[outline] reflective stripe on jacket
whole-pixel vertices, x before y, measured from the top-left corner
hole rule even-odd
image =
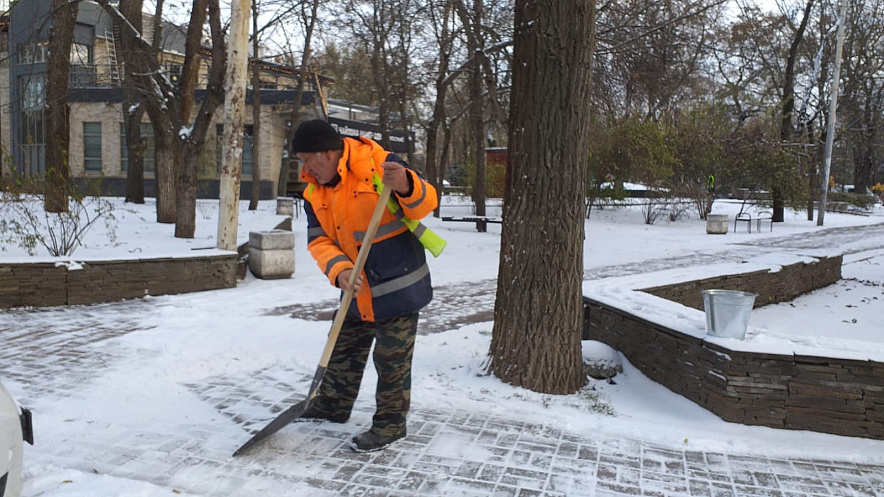
[[[301,179],[309,184],[305,192],[305,210],[308,223],[308,248],[329,281],[335,286],[340,272],[352,268],[379,196],[371,181],[375,174],[383,176],[383,162],[394,161],[408,166],[394,154],[388,152],[375,142],[366,138],[354,139],[345,137],[343,155],[336,169],[342,180],[333,187],[318,185],[312,175],[302,171]],[[365,321],[384,321],[404,314],[418,311],[430,302],[432,293],[429,270],[423,246],[402,222],[386,208],[363,271],[364,285],[353,301],[347,314]],[[408,169],[414,187],[409,197],[400,197],[394,193],[404,215],[412,219],[421,219],[433,211],[438,204],[435,189],[412,170]]]

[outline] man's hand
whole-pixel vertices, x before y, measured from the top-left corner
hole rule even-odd
[[[351,276],[353,272],[353,269],[346,269],[340,272],[337,278],[338,287],[345,291],[350,289],[349,281]],[[362,274],[359,274],[352,288],[353,290],[353,294],[356,295],[360,292],[364,279]]]
[[[406,168],[399,163],[395,162],[386,162],[382,164],[384,170],[383,181],[384,185],[391,187],[395,192],[403,196],[408,196],[411,192],[411,186]]]

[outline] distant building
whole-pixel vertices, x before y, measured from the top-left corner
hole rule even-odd
[[[378,111],[376,107],[353,104],[345,101],[328,99],[328,122],[345,137],[365,136],[381,143],[382,130],[378,123]],[[415,151],[415,137],[413,132],[406,134],[402,129],[391,129],[390,134],[390,151],[400,154],[404,154]]]
[[[125,61],[120,58],[117,46],[119,37],[108,14],[96,3],[81,2],[79,8],[71,55],[69,103],[71,102],[69,163],[72,177],[101,179],[103,191],[116,195],[124,194],[128,158],[123,120],[121,83]],[[0,15],[0,99],[0,140],[3,146],[2,172],[7,175],[13,170],[29,176],[42,177],[46,170],[45,151],[46,59],[48,44],[50,0],[18,0],[8,14]],[[247,91],[241,196],[250,197],[253,167],[261,168],[261,198],[275,198],[283,161],[295,161],[285,150],[285,130],[293,109],[298,79],[296,68],[251,59],[249,67],[260,66],[261,119],[261,157],[252,157],[252,87]],[[222,156],[223,108],[219,108],[198,168],[200,181],[197,193],[202,197],[217,198],[220,163]],[[164,23],[160,60],[173,84],[182,72],[186,28]],[[301,119],[326,118],[327,112],[321,87],[334,81],[314,74],[308,76],[302,101],[297,103]],[[145,115],[141,133],[149,143],[145,157],[145,194],[154,197],[152,127]],[[210,50],[207,46],[199,73],[202,89],[207,76]],[[150,39],[153,20],[145,13],[145,36]],[[297,179],[298,165],[290,162],[290,179]],[[196,96],[200,101],[204,91],[198,88]]]

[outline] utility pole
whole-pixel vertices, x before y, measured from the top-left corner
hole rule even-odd
[[[219,208],[217,243],[217,248],[225,250],[237,250],[238,208],[241,180],[243,137],[243,124],[245,104],[245,93],[247,73],[250,0],[233,0],[231,6],[230,37],[228,43],[228,65],[225,85],[227,89],[224,106],[224,124],[226,135],[223,161],[220,177]]]
[[[831,166],[832,155],[836,116],[837,100],[839,88],[844,34],[847,17],[847,6],[848,0],[841,0],[838,31],[837,36],[835,60],[835,66],[832,77],[830,105],[826,136],[824,166],[821,181],[821,191],[817,223],[818,226],[823,226],[826,207],[829,177]]]

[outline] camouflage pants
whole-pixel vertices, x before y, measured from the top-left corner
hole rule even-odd
[[[366,322],[347,318],[344,322],[333,351],[316,400],[316,407],[322,411],[349,414],[357,397],[369,352],[374,341],[373,361],[378,375],[376,398],[377,409],[373,419],[372,431],[385,436],[396,435],[406,428],[406,416],[410,406],[411,382],[411,368],[418,318],[418,312],[397,317],[384,322]]]

